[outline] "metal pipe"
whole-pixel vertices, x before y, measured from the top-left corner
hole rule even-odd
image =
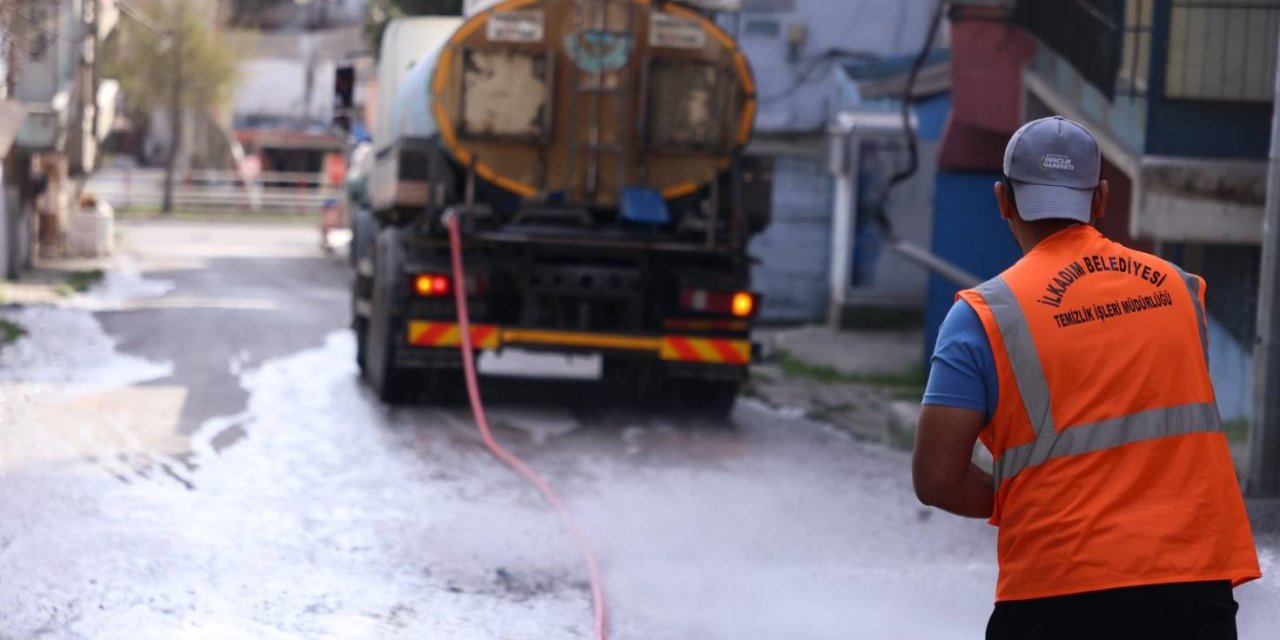
[[[891,241],[890,247],[906,258],[941,276],[965,289],[972,288],[982,283],[983,279],[948,261],[920,246],[901,239],[895,239]]]
[[[1280,309],[1276,306],[1280,295],[1280,109],[1273,110],[1272,131],[1262,245],[1262,260],[1258,301],[1257,338],[1254,350],[1254,411],[1248,439],[1249,452],[1245,480],[1245,492],[1254,497],[1280,497]],[[1280,106],[1280,69],[1275,86],[1276,104]]]

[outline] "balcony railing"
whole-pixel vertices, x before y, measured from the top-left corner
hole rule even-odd
[[[1067,59],[1089,83],[1097,88],[1109,98],[1114,98],[1124,46],[1125,0],[1019,0],[1014,12],[1014,20],[1048,46]]]
[[[1278,38],[1280,34],[1280,0],[1019,0],[1013,19],[1066,60],[1091,85],[1108,98],[1146,96],[1154,87],[1160,99],[1246,103],[1271,102],[1275,85]]]
[[[1168,49],[1163,96],[1176,99],[1217,100],[1245,102],[1272,102],[1276,78],[1277,37],[1280,33],[1280,3],[1275,0],[1171,0],[1168,30]]]

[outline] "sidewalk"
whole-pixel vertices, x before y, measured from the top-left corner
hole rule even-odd
[[[35,267],[26,271],[16,280],[0,280],[0,309],[44,305],[58,305],[74,294],[85,291],[102,280],[106,271],[115,266],[115,258],[106,257],[91,259],[76,259],[40,260]],[[27,334],[28,327],[6,318],[0,318],[0,347]]]
[[[912,444],[925,382],[921,361],[922,341],[920,330],[879,331],[857,330],[835,331],[819,325],[793,328],[763,328],[755,334],[764,346],[763,362],[754,366],[747,394],[780,409],[798,411],[812,419],[842,428],[865,440],[908,449]],[[1251,498],[1246,501],[1258,544],[1268,547],[1280,545],[1280,499]],[[1243,442],[1232,448],[1238,466],[1244,462]],[[976,462],[990,464],[990,457],[980,445]]]
[[[798,411],[815,420],[832,424],[868,441],[904,447],[910,447],[925,381],[921,358],[922,334],[920,329],[835,331],[820,325],[790,328],[762,328],[755,333],[764,346],[763,362],[753,367],[747,393],[775,407]]]
[[[89,259],[45,260],[34,268],[24,272],[17,280],[0,280],[0,306],[24,306],[44,304],[56,304],[75,293],[83,292],[103,279],[106,271],[116,266],[113,258]]]

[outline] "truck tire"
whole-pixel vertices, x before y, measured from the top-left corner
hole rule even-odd
[[[352,240],[349,246],[349,256],[352,267],[357,266],[360,259],[368,256],[371,252],[376,239],[377,223],[371,211],[366,206],[361,206],[356,209],[351,222]]]
[[[365,376],[366,372],[368,329],[368,320],[357,316],[352,320],[352,328],[355,338],[355,347],[356,345],[355,360],[361,377]]]
[[[358,302],[370,300],[369,275],[362,272],[363,266],[372,256],[376,239],[377,223],[368,207],[359,207],[352,218],[353,236],[349,251],[353,270],[352,291],[352,326],[356,342],[356,363],[362,376],[366,373],[366,358],[369,318],[361,314],[358,306]]]
[[[407,301],[407,287],[403,286],[403,248],[399,228],[385,227],[378,233],[372,256],[374,263],[371,312],[364,334],[364,347],[361,360],[364,378],[380,401],[392,405],[405,403],[413,399],[414,377],[413,372],[396,367],[394,359],[402,328],[402,311]]]
[[[731,415],[742,385],[735,381],[707,380],[668,379],[664,384],[666,407],[679,413],[716,421],[727,420]]]
[[[695,417],[715,421],[726,421],[732,412],[741,389],[741,383],[734,380],[707,380],[668,376],[661,363],[640,361],[616,357],[605,357],[603,363],[603,382],[607,399],[628,403],[638,403],[638,409]]]

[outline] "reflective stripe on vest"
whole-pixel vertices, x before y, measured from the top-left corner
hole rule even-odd
[[[1206,368],[1209,362],[1209,353],[1206,316],[1201,304],[1199,295],[1200,291],[1200,280],[1196,277],[1188,274],[1176,265],[1173,265],[1182,278],[1188,289],[1197,317],[1197,327],[1199,331],[1201,340],[1201,344],[1205,359]]]
[[[1147,410],[1088,424],[1074,425],[1058,433],[1052,416],[1050,391],[1027,320],[1014,293],[1002,278],[996,277],[975,288],[983,298],[995,320],[1004,344],[1017,386],[1036,436],[1032,442],[1005,450],[993,466],[993,478],[997,491],[1002,481],[1015,477],[1024,470],[1057,458],[1099,451],[1147,440],[1188,434],[1221,431],[1221,420],[1215,403],[1197,403]],[[1207,367],[1208,349],[1204,313],[1198,297],[1199,280],[1182,272],[1183,277],[1194,305]]]

